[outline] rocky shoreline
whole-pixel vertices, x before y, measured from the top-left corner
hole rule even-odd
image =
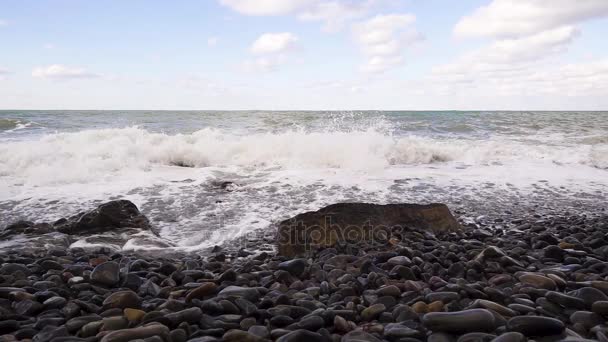
[[[512,226],[507,229],[468,223],[463,229],[440,232],[414,227],[390,232],[385,241],[361,241],[311,249],[306,256],[285,257],[270,251],[259,251],[258,245],[269,242],[267,237],[250,237],[241,245],[223,246],[203,254],[183,254],[139,251],[135,252],[63,247],[7,250],[0,255],[0,341],[174,341],[409,341],[458,342],[481,341],[608,341],[608,216],[602,212],[595,214],[530,215],[492,223],[496,226]],[[84,213],[61,222],[43,226],[46,235],[58,227],[69,235],[100,226],[94,217]],[[147,222],[125,204],[129,217],[138,217],[135,221],[103,221],[102,226],[114,222],[117,229],[126,223],[147,230]],[[36,223],[4,229],[2,237],[8,238],[18,234],[34,234]]]

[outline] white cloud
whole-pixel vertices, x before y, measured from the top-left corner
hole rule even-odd
[[[35,68],[32,72],[32,76],[38,78],[43,78],[56,80],[79,79],[96,78],[100,76],[100,75],[90,72],[83,68],[77,67],[71,67],[63,65],[57,64],[52,65],[40,67]]]
[[[299,19],[303,21],[319,21],[323,22],[323,30],[329,32],[335,32],[341,30],[348,22],[365,16],[376,2],[376,0],[358,0],[356,1],[325,1],[319,2],[301,12],[298,16]]]
[[[367,61],[360,69],[365,72],[380,73],[403,63],[404,59],[403,54],[405,49],[413,43],[422,39],[422,35],[411,27],[415,21],[415,16],[408,14],[393,14],[389,15],[378,15],[364,22],[354,25],[353,30],[355,41],[359,44],[361,51],[367,56]]]
[[[590,19],[608,15],[608,0],[493,0],[489,5],[478,8],[471,14],[460,19],[453,30],[457,36],[476,37],[512,38],[535,34],[544,31]]]
[[[278,67],[286,63],[288,58],[284,55],[269,55],[267,56],[263,56],[247,60],[242,64],[243,70],[247,72],[261,73],[265,73],[274,71],[278,69]]]
[[[550,65],[530,64],[510,69],[489,69],[472,73],[436,72],[426,79],[412,86],[423,89],[427,95],[451,95],[469,97],[471,93],[477,96],[528,98],[533,97],[539,99],[567,97],[608,97],[608,59],[587,62],[555,66]]]
[[[207,40],[207,45],[210,47],[214,47],[218,44],[219,40],[219,38],[215,36],[211,37],[210,36]]]
[[[322,29],[327,32],[335,32],[341,30],[347,24],[368,14],[371,9],[382,1],[380,0],[219,0],[222,5],[226,6],[239,13],[244,15],[255,16],[267,16],[292,15],[303,21],[318,22],[323,22]]]
[[[293,48],[298,39],[294,34],[287,32],[281,33],[267,33],[263,34],[254,41],[250,49],[252,53],[257,54],[265,54],[282,53],[287,51]]]
[[[546,58],[564,51],[573,39],[579,35],[579,31],[575,28],[571,26],[568,26],[542,32],[528,37],[513,39],[498,40],[489,45],[465,54],[452,63],[434,68],[433,72],[437,73],[452,74],[473,74],[477,72],[488,72],[518,69],[524,64]]]
[[[301,10],[315,3],[317,0],[220,0],[221,4],[230,8],[233,10],[242,14],[255,16],[280,15],[291,14],[299,10]]]

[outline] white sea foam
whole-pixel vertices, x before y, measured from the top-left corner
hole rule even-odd
[[[219,243],[228,238],[238,237],[304,210],[311,210],[333,202],[348,200],[383,202],[441,200],[451,198],[446,195],[450,190],[463,196],[477,196],[481,184],[494,183],[496,187],[485,194],[490,197],[495,189],[515,186],[519,191],[544,179],[552,185],[594,191],[607,187],[608,145],[601,137],[583,141],[568,139],[558,133],[521,136],[494,135],[485,137],[464,136],[460,137],[398,134],[373,125],[368,128],[312,130],[290,129],[273,132],[240,134],[230,130],[207,128],[187,134],[164,134],[137,127],[98,129],[59,133],[0,143],[0,202],[16,201],[13,211],[38,220],[51,220],[94,206],[93,200],[103,201],[118,196],[132,200],[163,229],[163,237],[184,248],[195,249]],[[422,183],[445,189],[445,194],[426,194],[416,185]],[[240,184],[229,192],[218,189],[217,183],[227,180]],[[395,181],[407,181],[408,187],[395,187]],[[129,241],[125,248],[140,248],[135,241]]]
[[[303,130],[293,130],[277,133],[238,135],[216,129],[203,129],[190,134],[171,135],[160,133],[152,133],[136,127],[120,129],[104,129],[46,135],[37,140],[9,142],[0,144],[0,177],[30,185],[41,185],[71,183],[84,183],[130,171],[146,172],[157,166],[229,167],[233,166],[257,169],[279,168],[284,169],[334,168],[360,170],[383,169],[393,165],[439,164],[449,162],[457,162],[471,165],[522,162],[549,162],[557,164],[577,164],[606,168],[608,144],[563,146],[539,145],[501,138],[482,140],[448,139],[440,140],[416,136],[393,136],[373,129],[347,132],[307,132]]]

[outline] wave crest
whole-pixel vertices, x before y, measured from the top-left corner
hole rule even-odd
[[[117,172],[150,170],[154,166],[225,167],[300,169],[329,168],[343,168],[359,170],[381,169],[391,166],[457,162],[467,164],[504,163],[515,160],[546,161],[557,163],[576,163],[605,168],[608,164],[605,158],[605,150],[582,145],[569,149],[558,148],[550,146],[538,146],[507,140],[434,139],[417,136],[397,137],[373,128],[355,131],[311,132],[303,130],[290,130],[282,132],[239,135],[220,129],[206,128],[190,134],[168,134],[151,132],[137,127],[129,127],[118,129],[100,129],[46,135],[36,140],[0,143],[0,175],[26,179],[37,182],[85,182],[92,177],[108,177]]]

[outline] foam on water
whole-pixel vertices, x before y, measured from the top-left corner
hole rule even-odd
[[[572,123],[564,122],[564,129],[549,127],[539,131],[523,122],[520,126],[497,125],[493,131],[481,130],[485,121],[491,123],[494,117],[478,118],[470,122],[435,122],[430,134],[426,122],[417,117],[405,122],[384,119],[360,120],[353,124],[349,117],[331,116],[324,124],[315,117],[301,121],[302,125],[287,125],[285,118],[247,122],[234,127],[210,127],[179,133],[166,133],[139,126],[88,129],[27,136],[19,139],[0,140],[0,222],[0,226],[19,218],[51,220],[77,212],[113,198],[126,198],[136,203],[162,231],[162,236],[183,248],[195,250],[246,234],[298,213],[340,201],[366,201],[382,203],[413,201],[439,201],[458,204],[464,201],[498,202],[506,198],[519,198],[572,196],[582,198],[597,196],[603,198],[608,187],[608,145],[605,128],[581,128],[581,135],[567,129]],[[122,248],[140,248],[135,238]],[[218,185],[225,181],[235,182],[235,186],[224,189]],[[267,129],[260,129],[265,124],[275,125]]]

